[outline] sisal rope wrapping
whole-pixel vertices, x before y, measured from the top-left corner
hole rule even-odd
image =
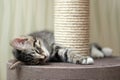
[[[55,34],[55,41],[56,43],[61,45],[62,47],[66,47],[74,49],[74,51],[80,52],[82,54],[88,54],[89,52],[89,0],[55,0],[55,4],[54,5],[55,8],[54,13],[55,11],[54,18]]]

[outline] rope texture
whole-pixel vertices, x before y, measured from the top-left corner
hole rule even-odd
[[[54,12],[55,12],[54,16],[55,36],[55,41],[56,43],[61,45],[62,47],[66,47],[71,48],[75,51],[76,51],[82,54],[88,54],[89,52],[89,0],[55,0],[55,4],[54,5],[55,9]]]

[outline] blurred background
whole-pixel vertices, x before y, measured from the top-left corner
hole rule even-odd
[[[47,30],[54,31],[53,20],[53,0],[0,0],[0,80],[6,80],[6,64],[8,60],[12,58],[11,48],[9,45],[10,40],[14,38],[15,37],[22,35],[25,35],[29,33],[34,31]],[[118,56],[120,56],[120,0],[90,0],[90,23],[91,21],[90,30],[90,42],[96,42],[98,43],[104,47],[108,47],[112,48],[114,52],[113,55]]]

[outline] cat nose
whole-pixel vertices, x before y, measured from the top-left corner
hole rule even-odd
[[[45,59],[45,56],[43,55],[38,54],[34,54],[34,57],[38,59]]]
[[[46,57],[44,55],[40,55],[40,58],[43,59]]]

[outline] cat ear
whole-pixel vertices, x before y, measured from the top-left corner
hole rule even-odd
[[[30,44],[28,41],[28,38],[26,37],[20,37],[13,39],[10,43],[11,46],[16,49],[20,50],[24,50],[28,48],[30,48],[31,45]]]

